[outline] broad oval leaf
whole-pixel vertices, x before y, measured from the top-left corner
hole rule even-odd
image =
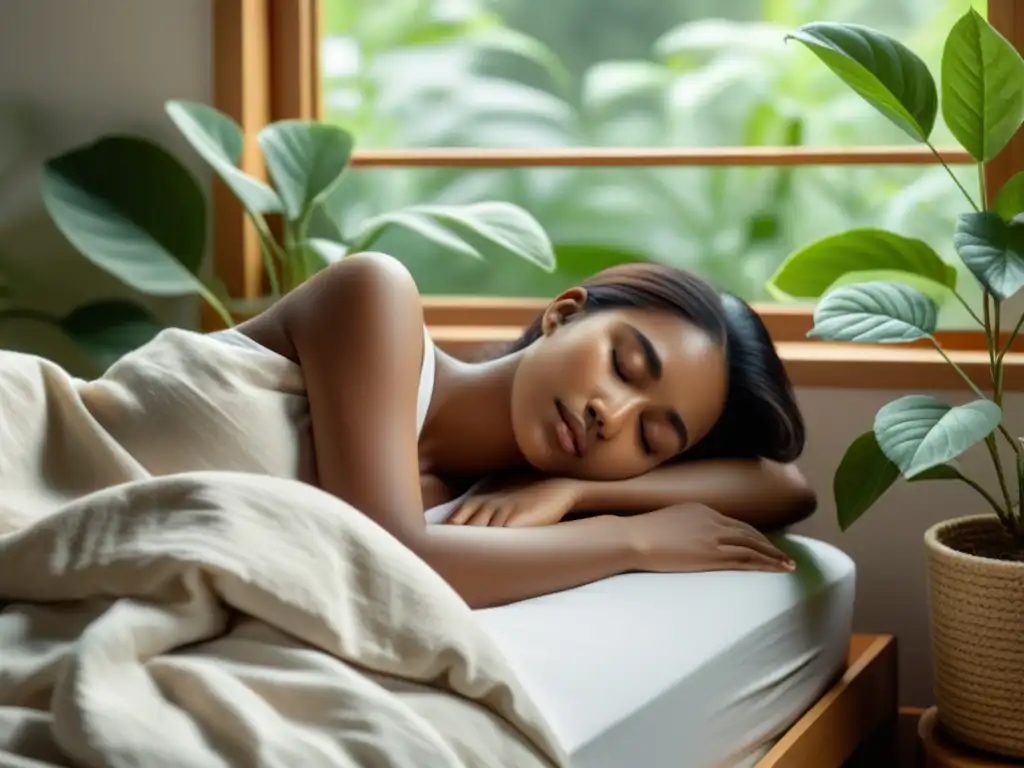
[[[483,257],[478,250],[462,239],[459,235],[427,215],[415,209],[403,209],[372,217],[362,222],[356,236],[353,251],[364,251],[370,248],[388,226],[397,226],[415,233],[445,250],[479,259]]]
[[[146,344],[163,328],[148,310],[134,303],[120,300],[102,300],[79,307],[60,320],[60,328],[82,348],[91,359],[103,368],[108,367],[125,354]]]
[[[1014,47],[977,12],[972,8],[958,20],[947,37],[942,58],[942,108],[944,120],[952,133],[977,162],[989,162],[1004,148],[1024,121],[1024,60]]]
[[[293,222],[305,219],[313,207],[320,203],[340,181],[351,157],[353,146],[353,136],[340,127],[325,123],[297,120],[286,120],[274,123],[262,129],[258,135],[258,143],[263,153],[270,176],[283,202],[285,215]]]
[[[874,423],[874,431],[880,447],[887,457],[897,465],[905,477],[910,478],[939,465],[947,463],[964,453],[970,447],[990,435],[998,426],[1002,417],[1002,409],[992,401],[981,399],[959,406],[951,406],[933,397],[921,395],[909,395],[892,402],[879,410]]]
[[[901,283],[919,291],[939,307],[943,306],[949,299],[955,295],[950,287],[927,279],[912,273],[881,270],[847,272],[830,287],[828,293],[841,287],[875,281]]]
[[[837,282],[844,274],[862,271],[897,271],[916,275],[955,290],[957,278],[956,269],[945,261],[925,242],[878,229],[857,229],[824,238],[789,256],[769,281],[773,289],[794,298],[818,298]]]
[[[1024,170],[1016,174],[1006,182],[997,195],[991,206],[992,210],[999,215],[1006,221],[1011,221],[1024,212]]]
[[[525,210],[514,204],[502,202],[482,202],[474,204],[438,206],[432,205],[416,206],[410,210],[426,215],[454,230],[469,234],[502,250],[531,262],[549,272],[554,271],[556,263],[552,243],[540,223]]]
[[[839,77],[894,124],[920,143],[927,140],[933,129],[938,106],[937,87],[926,65],[914,52],[898,41],[877,31],[859,25],[817,22],[802,26],[788,36],[804,44]]]
[[[211,107],[199,103],[177,100],[166,103],[165,109],[169,117],[197,153],[209,164],[236,196],[246,209],[253,213],[279,213],[282,209],[281,202],[274,190],[263,182],[243,172],[238,166],[244,144],[244,139],[241,129],[230,117]]]
[[[959,256],[975,277],[995,296],[1001,300],[1009,298],[1024,286],[1024,224],[1006,222],[996,213],[987,211],[960,215],[954,237],[954,245]]]
[[[206,247],[206,201],[198,182],[176,158],[151,141],[129,137],[107,137],[44,162],[40,184],[44,203],[57,228],[86,259],[137,291],[155,296],[179,296],[195,293],[204,287],[197,277]]]
[[[882,451],[873,432],[868,431],[860,436],[849,446],[834,475],[833,489],[838,521],[841,530],[845,531],[855,522],[890,488],[899,476],[899,469]]]
[[[935,304],[921,292],[902,283],[880,282],[868,282],[840,288],[828,294],[818,303],[814,313],[814,327],[808,335],[825,340],[870,343],[904,343],[930,337],[936,330],[938,310]]]

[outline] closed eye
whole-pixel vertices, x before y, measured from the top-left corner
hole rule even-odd
[[[618,378],[625,382],[628,380],[619,362],[617,351],[613,348],[611,352],[611,358],[613,370]]]
[[[653,454],[653,451],[647,439],[644,421],[641,417],[639,421],[639,439],[642,451],[649,456]]]

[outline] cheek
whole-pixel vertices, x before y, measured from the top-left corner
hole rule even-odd
[[[583,462],[576,462],[573,476],[582,479],[600,481],[613,481],[629,479],[645,474],[657,466],[657,462],[639,453],[635,446],[623,444],[623,440],[602,444],[599,449],[588,455]]]

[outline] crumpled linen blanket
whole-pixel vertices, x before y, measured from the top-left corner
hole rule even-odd
[[[180,330],[167,330],[94,381],[77,380],[48,360],[0,351],[0,766],[211,766],[319,766],[535,768],[566,765],[564,754],[504,658],[454,591],[411,551],[354,508],[300,480],[309,460],[308,420],[301,371],[291,362]]]

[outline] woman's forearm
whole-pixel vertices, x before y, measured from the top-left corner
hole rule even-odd
[[[536,528],[491,528],[468,526],[429,525],[409,543],[412,549],[448,582],[473,609],[491,607],[575,587],[637,568],[639,555],[625,520],[614,516],[598,516],[592,518]]]
[[[698,503],[710,507],[727,516],[747,522],[761,529],[776,528],[792,524],[810,515],[816,507],[815,494],[795,465],[784,465],[761,460],[705,460],[659,467],[641,476],[627,480],[606,482],[581,481],[577,511],[600,512],[613,510],[643,512],[685,503]]]

